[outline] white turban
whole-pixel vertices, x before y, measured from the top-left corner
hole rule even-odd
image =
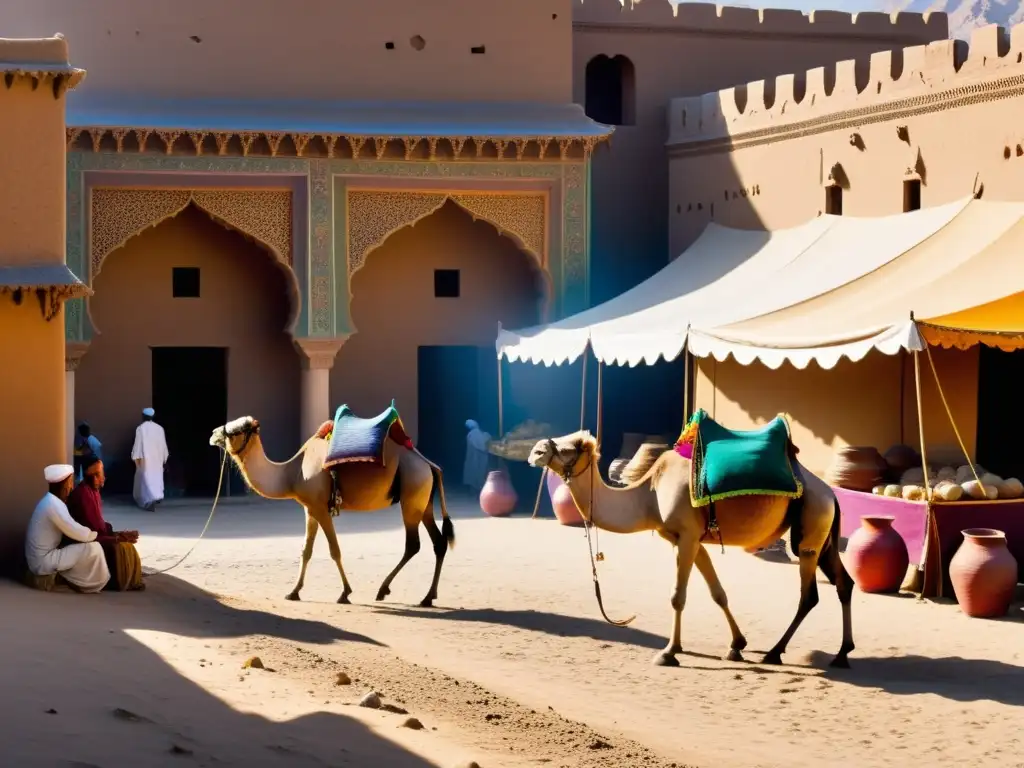
[[[155,412],[153,408],[147,407],[142,410],[143,415],[151,418],[155,416]]]
[[[44,470],[44,479],[49,484],[54,484],[61,483],[69,477],[74,474],[74,466],[63,464],[48,465]]]

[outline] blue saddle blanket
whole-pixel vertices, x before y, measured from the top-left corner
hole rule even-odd
[[[399,443],[404,444],[409,442],[393,400],[391,406],[374,418],[360,418],[344,403],[336,410],[327,454],[323,465],[325,469],[344,463],[355,462],[383,463],[384,444],[389,435]]]

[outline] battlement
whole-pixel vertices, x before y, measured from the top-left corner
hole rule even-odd
[[[815,11],[805,14],[797,10],[745,8],[704,3],[689,3],[677,4],[668,0],[580,0],[574,6],[573,19],[576,24],[671,28],[699,33],[789,35],[825,37],[859,37],[876,39],[883,43],[887,38],[905,43],[945,38],[948,34],[948,21],[945,13],[892,13],[868,12],[852,14],[834,11]]]
[[[980,81],[1024,74],[1024,24],[1009,31],[994,24],[974,31],[969,43],[961,40],[943,40],[893,51],[872,54],[869,61],[841,61],[831,66],[754,82],[701,96],[672,99],[669,108],[669,145],[720,139],[831,116],[843,112],[878,106],[894,100],[922,96],[972,85]]]

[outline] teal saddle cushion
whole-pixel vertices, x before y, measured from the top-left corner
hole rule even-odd
[[[729,430],[713,420],[702,409],[693,416],[698,422],[692,461],[691,500],[698,507],[718,500],[745,495],[770,495],[799,498],[804,490],[792,467],[791,454],[792,449],[788,423],[780,414],[762,429],[746,431]]]

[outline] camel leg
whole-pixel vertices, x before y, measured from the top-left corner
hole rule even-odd
[[[430,589],[426,597],[420,603],[420,607],[433,607],[433,602],[437,597],[437,590],[443,564],[448,546],[447,541],[437,525],[433,515],[433,510],[431,506],[426,512],[423,519],[423,523],[430,538],[435,556],[435,567]]]
[[[849,668],[848,654],[856,648],[853,640],[851,606],[853,587],[853,580],[846,571],[839,556],[837,547],[834,553],[836,587],[842,610],[843,630],[841,649],[829,665],[836,668]]]
[[[302,552],[298,577],[292,590],[286,597],[287,600],[296,601],[300,599],[299,595],[304,585],[304,580],[310,558],[311,560],[316,535],[319,529],[319,525],[316,519],[311,515],[310,511],[306,508],[306,529],[304,546]]]
[[[819,599],[815,575],[818,563],[818,554],[817,550],[801,549],[799,556],[799,570],[801,582],[801,596],[796,615],[784,634],[764,658],[764,664],[778,665],[782,663],[781,656],[785,652],[789,642],[804,619],[817,604]]]
[[[406,523],[405,528],[406,536],[405,551],[400,561],[382,583],[377,593],[376,600],[381,602],[390,592],[390,585],[394,579],[406,564],[419,552],[421,547],[420,536],[418,528],[418,522],[411,524]]]
[[[688,580],[699,551],[702,547],[700,540],[692,540],[681,536],[676,546],[677,568],[676,584],[671,603],[674,613],[671,639],[667,647],[662,651],[655,655],[653,662],[656,666],[680,666],[676,655],[681,652],[681,617],[685,605]]]
[[[320,521],[320,525],[323,530],[328,542],[330,556],[337,568],[341,578],[343,586],[343,592],[336,602],[342,604],[350,604],[349,597],[353,591],[345,573],[342,562],[340,548],[332,518],[332,516],[328,514]]]
[[[730,650],[726,660],[733,661],[744,661],[741,652],[747,647],[747,642],[736,621],[728,605],[728,598],[714,568],[713,563],[705,547],[699,546],[694,564],[706,582],[713,600],[722,610],[725,616],[732,635]]]

